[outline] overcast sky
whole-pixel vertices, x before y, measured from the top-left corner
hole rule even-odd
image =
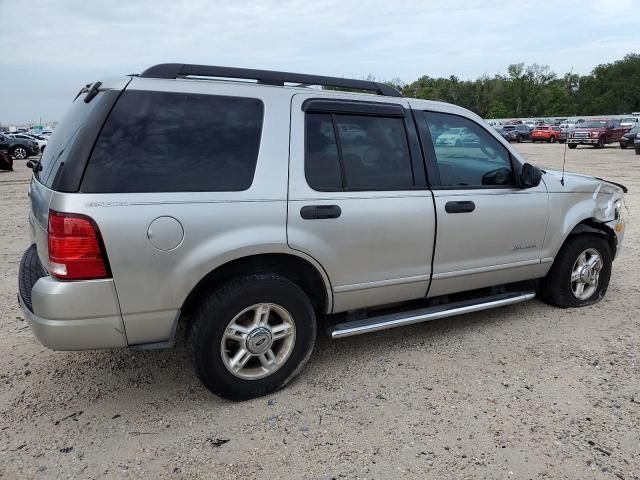
[[[504,73],[508,64],[519,62],[548,64],[559,74],[570,71],[587,74],[595,65],[622,58],[627,53],[640,51],[637,0],[551,0],[498,1],[488,0],[400,0],[326,0],[271,0],[218,2],[214,0],[130,0],[126,1],[58,0],[0,0],[0,123],[58,120],[82,85],[104,77],[135,73],[155,63],[172,62],[248,67],[361,78],[371,74],[384,81],[397,77],[408,83],[421,76],[455,76],[471,80],[483,74]]]

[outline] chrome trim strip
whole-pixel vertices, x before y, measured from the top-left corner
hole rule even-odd
[[[532,265],[540,264],[542,260],[538,259],[525,260],[523,261],[504,264],[493,265],[462,270],[458,270],[449,272],[438,273],[434,273],[432,279],[436,280],[460,276],[472,275],[473,274],[489,272],[500,270]]]
[[[329,332],[331,338],[336,339],[403,326],[469,313],[481,311],[515,304],[530,300],[535,297],[535,292],[524,292],[519,294],[505,294],[504,298],[487,301],[480,299],[479,303],[445,309],[441,306],[432,307],[408,312],[390,314],[371,318],[364,321],[357,321],[333,327]]]
[[[427,275],[422,275],[410,277],[405,277],[394,279],[390,279],[356,284],[337,286],[333,289],[334,293],[340,293],[358,290],[398,285],[418,282],[429,281],[431,275],[425,274]]]

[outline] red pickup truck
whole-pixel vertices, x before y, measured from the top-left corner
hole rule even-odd
[[[570,135],[567,141],[569,148],[574,149],[579,145],[592,145],[597,148],[603,148],[607,144],[619,142],[622,137],[629,129],[621,126],[619,119],[592,119],[585,122],[576,128]]]

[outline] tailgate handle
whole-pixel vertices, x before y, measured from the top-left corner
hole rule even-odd
[[[445,204],[445,211],[448,213],[469,213],[475,211],[475,203],[471,201],[452,201]]]
[[[341,213],[341,208],[336,205],[309,205],[301,208],[300,213],[302,218],[307,220],[318,219],[332,219],[340,217]]]

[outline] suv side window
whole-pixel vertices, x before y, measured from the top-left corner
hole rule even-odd
[[[435,158],[440,178],[440,186],[448,188],[487,187],[507,187],[516,185],[510,154],[507,149],[494,137],[486,130],[474,122],[464,117],[452,114],[429,112],[423,112],[423,118],[430,133],[435,153]],[[468,134],[463,138],[459,138],[458,132],[464,128],[468,129]]]
[[[305,173],[308,183],[313,189],[321,191],[333,191],[400,190],[414,188],[414,178],[408,141],[403,118],[325,113],[306,113],[305,118]]]
[[[81,190],[85,192],[100,193],[234,191],[247,190],[252,184],[259,151],[263,119],[263,103],[260,99],[211,95],[131,90],[123,93],[105,123],[88,164]]]

